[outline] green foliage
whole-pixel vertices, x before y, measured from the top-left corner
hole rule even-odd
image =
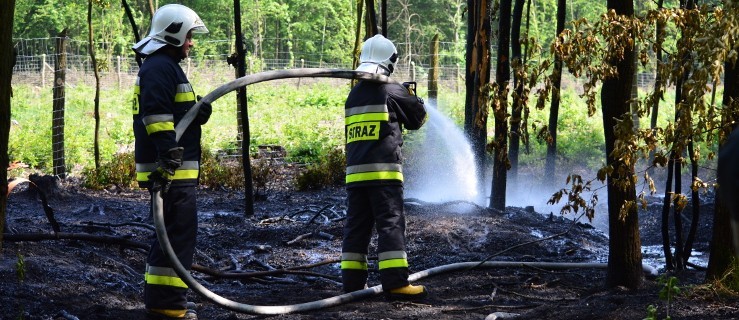
[[[567,203],[562,208],[560,212],[562,215],[569,213],[584,215],[591,221],[593,220],[595,214],[595,210],[598,200],[598,196],[594,193],[590,195],[590,199],[586,200],[582,194],[591,192],[591,187],[592,181],[584,181],[581,176],[573,174],[567,177],[566,183],[571,185],[570,189],[565,188],[561,189],[554,193],[547,203],[551,205],[558,203],[562,198],[566,196]]]
[[[642,320],[657,320],[657,306],[656,308],[653,304],[649,304],[651,305],[647,306],[647,317]]]
[[[660,291],[659,294],[660,299],[667,302],[669,304],[671,304],[674,296],[680,293],[680,287],[677,286],[679,281],[676,277],[672,276],[668,277],[664,276],[658,277],[658,282],[663,286]]]
[[[653,305],[650,304],[647,308],[647,317],[642,320],[658,320],[657,315],[657,307]]]
[[[288,161],[305,163],[316,162],[326,150],[343,144],[343,132],[344,124],[343,103],[349,88],[342,85],[318,84],[310,86],[303,85],[299,88],[286,84],[275,86],[265,86],[261,85],[251,88],[248,100],[250,120],[257,124],[251,126],[251,145],[279,145],[287,149]]]
[[[22,282],[25,280],[26,265],[25,264],[24,256],[19,252],[17,253],[16,254],[17,258],[16,265],[16,275],[19,281]]]
[[[353,55],[355,31],[356,5],[354,1],[331,0],[314,1],[302,0],[265,0],[241,3],[242,27],[247,51],[255,60],[283,59],[295,62],[302,58],[311,61],[351,63]],[[450,64],[459,63],[464,65],[466,22],[466,2],[461,0],[434,0],[423,2],[415,0],[401,3],[388,3],[388,37],[403,45],[399,47],[401,59],[427,65],[431,39],[438,34],[442,42],[452,42],[453,46],[443,46],[442,57]],[[16,0],[13,38],[44,38],[55,35],[67,27],[71,39],[87,39],[87,12],[88,0]],[[183,3],[197,12],[211,32],[196,37],[196,46],[192,53],[195,59],[216,55],[224,56],[234,52],[234,36],[233,1],[227,0],[174,1],[162,0],[154,3],[160,6],[171,3]],[[97,47],[101,56],[132,55],[130,47],[134,39],[130,22],[119,3],[111,0],[94,0],[92,20],[95,42],[106,43]],[[543,47],[548,48],[554,39],[557,0],[530,2],[529,17],[524,17],[529,29],[523,28],[529,38],[539,39]],[[567,20],[587,19],[595,21],[605,10],[605,3],[586,0],[571,0],[567,6]],[[128,1],[141,37],[148,34],[151,16],[148,1]],[[87,48],[82,48],[81,54],[87,55]]]
[[[664,275],[658,278],[658,283],[662,284],[662,287],[659,293],[659,298],[666,302],[666,320],[671,319],[670,314],[670,308],[675,296],[680,293],[681,289],[678,286],[678,279],[673,276],[668,277]]]
[[[346,160],[343,148],[335,148],[330,151],[316,163],[308,165],[304,172],[300,173],[296,180],[297,188],[299,190],[319,189],[327,186],[336,185],[343,185],[344,181],[345,173]]]
[[[662,286],[660,290],[659,295],[660,300],[665,301],[666,308],[665,309],[666,315],[664,320],[671,320],[670,312],[670,308],[675,296],[679,294],[681,291],[680,287],[678,287],[678,279],[673,276],[669,276],[663,275],[657,278],[658,283]],[[658,308],[652,304],[647,307],[647,317],[642,320],[658,320],[657,314]]]
[[[266,190],[267,186],[270,181],[274,179],[275,175],[274,164],[272,160],[268,158],[258,158],[253,160],[251,164],[252,176],[252,180],[254,189],[254,193],[257,195],[264,194]]]
[[[235,189],[244,189],[244,178],[241,159],[239,158],[217,153],[207,149],[203,151],[201,158],[200,177],[200,184],[210,188],[216,188],[223,187]]]
[[[82,174],[84,178],[83,186],[92,189],[101,189],[113,185],[124,188],[136,187],[136,175],[134,155],[133,152],[117,153],[108,161],[103,162],[98,170],[91,166],[84,169]]]

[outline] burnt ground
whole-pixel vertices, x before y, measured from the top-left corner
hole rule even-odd
[[[14,189],[9,199],[7,221],[9,228],[0,258],[0,319],[143,319],[142,284],[147,245],[154,236],[146,192],[138,190],[87,190],[70,181],[64,181],[47,198],[61,229],[58,239],[54,239],[38,193],[23,184]],[[198,194],[200,228],[195,262],[201,269],[192,273],[208,289],[234,301],[251,305],[292,305],[340,295],[339,258],[345,192],[341,189],[301,192],[289,190],[268,190],[266,196],[255,202],[255,214],[249,218],[243,215],[243,192],[201,189]],[[647,277],[642,288],[634,290],[604,288],[606,270],[595,268],[552,270],[520,266],[451,271],[422,278],[416,282],[430,288],[431,296],[424,302],[386,302],[381,294],[327,308],[294,314],[269,316],[238,313],[224,309],[194,293],[189,298],[198,305],[199,319],[484,319],[492,314],[518,314],[518,319],[645,319],[648,305],[658,306],[657,319],[667,317],[667,303],[659,299],[660,283],[653,277]],[[510,207],[503,213],[495,213],[468,203],[429,204],[409,201],[407,206],[409,260],[412,273],[457,262],[479,261],[491,257],[491,261],[586,262],[605,261],[608,238],[588,225],[575,224],[558,216],[541,215],[530,209]],[[717,293],[714,287],[701,285],[705,272],[691,268],[677,275],[681,292],[668,307],[672,319],[739,319],[739,298]],[[644,244],[659,244],[658,206],[650,206],[654,212],[642,213]],[[702,219],[696,248],[707,248],[711,222]],[[370,285],[378,285],[377,272],[371,272]],[[218,270],[233,275],[228,278],[212,276]],[[533,242],[565,231],[568,232],[552,239]],[[707,208],[703,216],[711,216]]]

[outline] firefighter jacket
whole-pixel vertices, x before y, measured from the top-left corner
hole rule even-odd
[[[172,178],[172,186],[186,186],[197,185],[199,173],[201,127],[197,123],[193,123],[185,130],[178,143],[175,133],[175,127],[185,114],[196,102],[196,96],[191,85],[176,59],[160,52],[147,57],[140,68],[134,89],[133,114],[133,126],[135,138],[135,156],[137,180],[140,187],[148,188],[152,185],[147,176],[157,168],[159,157],[166,154],[168,150],[179,146],[184,148],[182,164],[176,171]]]
[[[393,185],[403,185],[401,145],[403,144],[401,125],[407,129],[414,130],[419,129],[426,120],[426,111],[422,100],[411,94],[403,85],[396,83],[391,84],[368,81],[360,81],[351,91],[345,103],[345,121],[346,155],[347,166],[346,171],[346,182],[347,188],[366,186]]]

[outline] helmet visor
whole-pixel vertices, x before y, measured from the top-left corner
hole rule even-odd
[[[197,19],[193,24],[192,28],[189,30],[193,33],[209,33],[209,31],[204,24],[200,19]]]

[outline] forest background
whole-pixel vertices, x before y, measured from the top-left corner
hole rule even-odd
[[[93,1],[90,14],[91,28],[87,25],[88,1],[17,1],[13,36],[18,56],[14,71],[14,125],[9,145],[11,160],[46,173],[54,172],[51,148],[52,132],[48,130],[52,115],[47,111],[52,102],[51,81],[55,56],[55,40],[63,31],[69,40],[67,47],[69,64],[66,82],[75,88],[66,92],[65,172],[94,174],[92,149],[89,143],[94,135],[89,121],[92,114],[95,82],[88,37],[92,37],[101,86],[100,99],[104,118],[100,143],[102,161],[121,169],[120,160],[130,149],[133,139],[128,122],[130,88],[138,69],[130,46],[135,42],[131,25],[120,3],[112,1]],[[354,1],[258,1],[242,3],[242,23],[248,62],[247,72],[303,67],[352,68],[357,7]],[[399,81],[418,80],[420,95],[425,96],[431,59],[430,48],[433,37],[438,36],[440,47],[438,54],[443,89],[439,93],[440,110],[461,125],[464,115],[464,65],[466,22],[464,1],[439,1],[423,2],[401,1],[388,4],[388,37],[396,42],[402,58],[395,76]],[[249,91],[249,112],[254,122],[265,124],[252,126],[251,151],[256,154],[259,145],[278,145],[286,147],[290,161],[311,164],[343,142],[340,127],[339,113],[327,111],[342,105],[349,86],[316,83],[316,89],[277,82]],[[199,36],[186,69],[199,94],[204,95],[217,86],[233,79],[233,67],[226,62],[234,50],[233,1],[185,1],[179,2],[193,8],[207,24],[211,33]],[[562,95],[573,107],[573,116],[565,120],[563,125],[584,130],[571,131],[571,139],[561,139],[564,158],[573,160],[576,166],[595,166],[602,162],[603,143],[596,119],[587,117],[586,109],[578,100],[575,86]],[[214,153],[238,154],[239,142],[234,99],[231,95],[216,102],[217,122],[205,127],[206,148]],[[532,38],[540,39],[542,48],[550,45],[555,34],[556,1],[532,1],[530,8],[529,32]],[[152,8],[171,2],[163,1],[128,1],[141,38],[147,35]],[[604,4],[594,5],[587,1],[573,1],[568,4],[568,19],[596,19],[606,9]],[[111,184],[130,185],[129,173],[90,178],[90,186]],[[527,163],[537,166],[543,165],[540,151],[524,154]],[[214,174],[213,184],[238,185],[238,180],[221,179],[228,174]],[[290,113],[265,106],[290,105]],[[546,123],[546,113],[535,113],[539,123]],[[545,144],[540,143],[529,147],[541,151]],[[547,50],[541,50],[541,60],[550,55]],[[15,176],[25,175],[21,166]],[[650,79],[647,74],[642,82],[645,86]],[[306,124],[322,123],[318,127]]]
[[[69,39],[70,71],[77,71],[78,77],[68,76],[67,82],[77,87],[66,92],[67,126],[67,172],[91,167],[94,160],[88,142],[94,134],[87,125],[75,125],[73,120],[90,118],[95,88],[88,38],[91,30],[98,71],[102,74],[101,110],[109,116],[102,129],[109,139],[101,139],[101,157],[106,163],[132,143],[127,121],[129,90],[138,69],[130,46],[135,42],[131,26],[119,1],[92,1],[91,26],[87,25],[88,1],[46,1],[16,1],[13,36],[19,56],[14,71],[14,120],[23,127],[14,127],[10,145],[11,159],[41,170],[52,171],[51,131],[47,130],[51,114],[46,111],[53,98],[44,77],[52,79],[54,55],[54,40],[63,30]],[[354,1],[257,1],[242,3],[242,24],[248,63],[247,73],[278,69],[308,67],[352,68],[357,9]],[[466,1],[401,1],[388,3],[388,37],[396,42],[402,58],[395,76],[400,81],[417,80],[420,94],[425,97],[431,58],[430,47],[435,36],[441,41],[438,56],[441,72],[440,109],[461,126],[464,118],[464,83],[466,23]],[[258,145],[281,145],[287,148],[290,159],[304,163],[313,162],[341,142],[341,130],[321,130],[285,119],[283,110],[259,109],[264,105],[288,105],[307,123],[333,123],[338,113],[310,112],[323,105],[341,106],[348,87],[319,84],[320,90],[279,83],[260,87],[249,92],[249,109],[255,120],[274,124],[253,127],[251,151],[255,153]],[[233,1],[180,1],[198,12],[209,28],[210,34],[198,36],[187,71],[200,95],[204,95],[219,85],[233,79],[233,69],[226,61],[234,51]],[[563,159],[574,167],[596,167],[602,163],[604,146],[599,120],[589,116],[577,84],[585,78],[565,74],[561,98],[568,117],[563,117],[559,150]],[[557,0],[529,2],[525,33],[533,40],[531,64],[552,59],[550,48],[556,35]],[[231,96],[217,101],[216,112],[222,112],[221,122],[205,128],[209,149],[233,154],[240,144],[236,135],[235,107]],[[605,3],[579,0],[567,2],[566,21],[597,20],[606,11]],[[152,10],[171,1],[128,1],[141,38],[146,35]],[[544,139],[527,146],[521,162],[535,166],[544,166],[541,151],[546,148]],[[653,81],[656,63],[640,66],[639,83],[643,93]],[[548,114],[532,108],[532,131],[546,126]],[[654,3],[637,1],[637,11],[642,14],[656,8]],[[661,111],[660,123],[668,121],[672,110],[668,106]],[[288,130],[272,130],[280,122],[289,124]],[[496,46],[493,40],[491,60],[495,60]],[[666,40],[666,46],[674,46],[675,38]],[[665,5],[679,6],[677,0]]]

